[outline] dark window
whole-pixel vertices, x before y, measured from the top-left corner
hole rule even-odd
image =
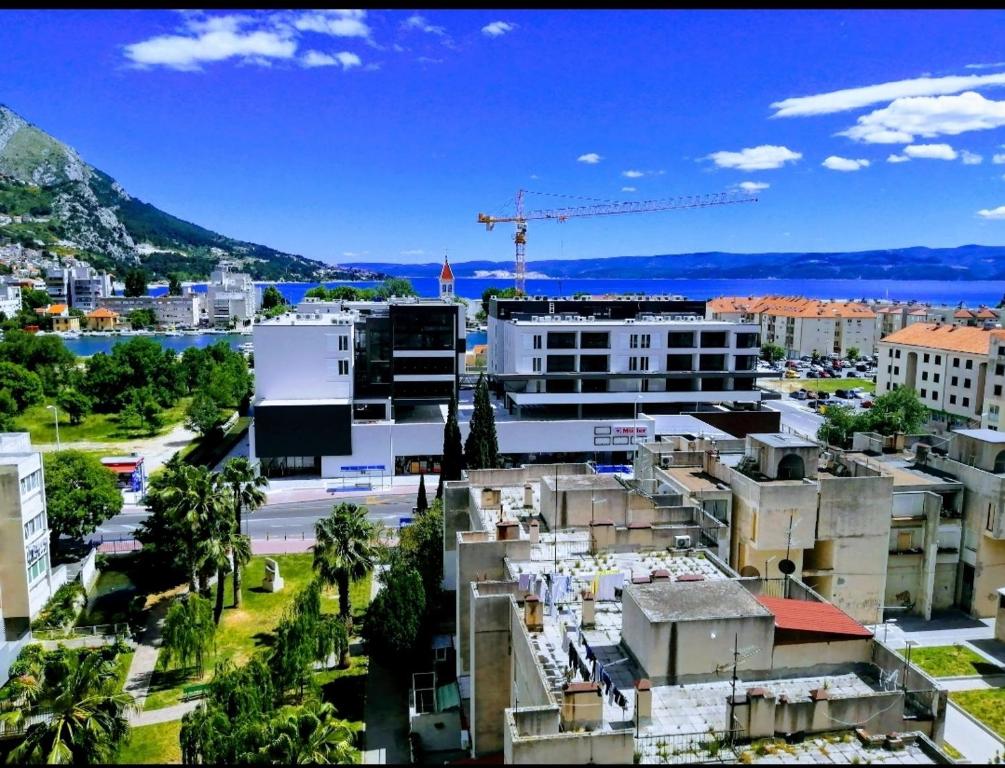
[[[894,368],[893,372],[895,375],[899,375],[899,366],[894,366]]]
[[[605,349],[609,348],[609,333],[605,332],[583,332],[581,334],[580,347],[586,349]]]
[[[452,350],[456,347],[457,336],[455,329],[456,312],[451,308],[420,308],[398,305],[391,305],[390,313],[393,329],[393,346],[395,350]]]
[[[749,355],[745,356],[735,356],[735,366],[734,370],[741,371],[749,371],[756,370],[758,357],[757,355]]]
[[[929,363],[930,361],[930,354],[926,352],[923,356],[923,362],[925,363]]]
[[[933,390],[931,394],[931,399],[933,400],[937,400],[937,391]]]
[[[585,393],[589,393],[608,392],[608,381],[605,379],[582,379],[581,391]]]
[[[608,356],[604,355],[580,355],[580,372],[608,372]]]
[[[901,356],[901,350],[899,349],[898,348],[895,352],[895,358],[899,359]]]
[[[702,354],[700,358],[699,370],[704,371],[722,371],[726,369],[726,356],[722,354]]]
[[[668,348],[692,348],[695,346],[694,341],[694,332],[677,332],[671,331],[668,335],[668,340],[667,344]]]
[[[965,379],[964,380],[964,388],[970,389],[971,385],[971,379],[967,378]]]
[[[572,349],[576,347],[576,332],[549,332],[547,335],[547,347],[550,349]]]
[[[558,372],[564,373],[575,371],[575,361],[576,359],[574,355],[548,355],[547,360],[547,372],[551,373]]]
[[[707,377],[701,379],[701,391],[725,391],[727,380],[723,377]]]
[[[968,370],[972,370],[973,366],[973,360],[968,358],[965,362],[965,368]]]
[[[736,347],[743,349],[754,348],[759,346],[759,334],[755,333],[737,333],[735,337],[736,339]]]
[[[386,418],[386,406],[382,403],[370,403],[358,404],[353,404],[353,418],[360,421],[371,420],[382,420]]]
[[[953,394],[949,396],[949,400],[950,404],[956,404],[957,400],[957,396]]]
[[[1002,385],[995,385],[993,391],[995,397],[1000,397],[1002,394]]]
[[[935,363],[937,364],[941,364],[941,355],[936,355],[935,358]]]
[[[705,331],[701,333],[701,347],[724,347],[728,346],[726,332],[712,331]]]
[[[969,397],[963,397],[962,400],[962,406],[965,407],[969,407]]]
[[[923,388],[920,391],[920,397],[923,398],[927,397],[927,389]]]
[[[403,374],[411,375],[428,374],[454,374],[455,356],[449,357],[395,357],[394,362],[394,375]]]
[[[693,359],[692,355],[667,355],[666,369],[670,372],[676,372],[691,371],[693,368]]]
[[[542,349],[542,335],[533,335],[533,349]]]
[[[995,370],[995,375],[1000,376],[1005,375],[1005,364],[997,364]]]
[[[545,391],[548,393],[573,393],[576,391],[575,387],[576,383],[574,379],[549,379],[545,381]]]
[[[694,383],[695,379],[689,378],[677,378],[675,379],[666,379],[666,391],[671,392],[692,391],[694,388]]]
[[[888,375],[890,373],[892,373],[892,365],[888,365],[887,368]]]
[[[737,377],[733,379],[733,390],[741,391],[752,390],[755,388],[755,379],[752,377]]]
[[[935,383],[939,383],[940,381],[940,373],[937,372],[933,374],[933,382]]]
[[[956,376],[952,376],[951,379],[951,386],[958,386],[958,377]]]
[[[953,359],[952,366],[957,368],[959,367],[959,363],[960,361],[958,357],[954,357]]]
[[[928,379],[928,373],[927,371],[923,371],[922,373],[922,377],[921,377],[923,381],[927,381]]]

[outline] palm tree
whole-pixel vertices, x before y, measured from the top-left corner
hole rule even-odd
[[[263,489],[268,486],[268,479],[261,475],[246,457],[235,457],[226,464],[222,473],[223,480],[231,489],[237,530],[240,534],[242,522],[242,509],[247,509],[249,514],[264,504],[266,497]],[[235,562],[233,572],[234,607],[241,607],[241,564]]]
[[[313,568],[326,585],[336,585],[339,592],[339,615],[344,620],[351,620],[351,602],[349,590],[351,582],[363,578],[373,570],[380,548],[377,542],[379,527],[367,518],[367,507],[344,502],[335,506],[329,517],[318,520],[316,524],[316,542],[314,546]]]
[[[241,564],[245,564],[251,559],[250,541],[247,537],[237,532],[233,525],[233,519],[227,515],[227,519],[221,519],[221,526],[206,539],[202,547],[207,563],[215,567],[217,572],[216,597],[214,612],[214,623],[219,623],[224,607],[224,599],[226,575],[230,569],[237,569]]]
[[[260,750],[268,762],[290,765],[337,764],[355,763],[357,751],[353,745],[355,729],[349,722],[337,718],[335,709],[330,702],[321,703],[314,701],[277,718],[273,723],[268,744]]]
[[[189,566],[198,576],[200,595],[209,596],[208,576],[216,568],[215,547],[211,542],[220,535],[216,532],[226,530],[225,521],[232,521],[230,502],[220,475],[212,472],[205,467],[194,467],[188,466],[180,472],[176,483],[163,491],[164,502],[169,505],[191,536],[191,541],[195,543]]]
[[[64,664],[47,666],[42,679],[37,681],[23,703],[47,709],[50,714],[46,720],[32,724],[26,730],[24,741],[12,750],[7,759],[7,763],[86,764],[110,762],[120,741],[128,731],[127,710],[135,705],[132,695],[119,690],[115,667],[94,652],[70,652]],[[25,708],[21,707],[16,711],[19,718],[26,716]]]

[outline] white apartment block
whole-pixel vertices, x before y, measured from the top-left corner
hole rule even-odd
[[[125,317],[131,312],[138,309],[149,309],[153,311],[157,324],[162,326],[197,327],[200,323],[201,315],[206,296],[191,292],[180,296],[147,296],[129,297],[121,296],[107,297],[101,301],[101,306],[117,312],[120,316]]]
[[[7,318],[11,318],[19,312],[22,306],[22,290],[19,282],[5,282],[0,284],[0,310]]]
[[[49,294],[53,303],[64,303],[71,307],[78,308],[86,312],[96,309],[104,298],[113,295],[111,276],[106,273],[99,272],[85,263],[78,262],[70,266],[50,265],[45,268],[45,289]]]
[[[237,326],[251,324],[258,306],[258,292],[249,274],[232,272],[226,265],[221,264],[219,269],[212,272],[207,289],[206,307],[208,319],[212,325],[227,326],[236,321]]]
[[[781,346],[789,357],[809,356],[814,354],[847,356],[849,349],[857,349],[860,354],[872,354],[879,336],[876,313],[864,305],[853,302],[823,301],[798,297],[771,297],[760,298],[726,297],[709,301],[706,308],[706,315],[709,319],[738,321],[759,323],[762,343]]]
[[[1005,374],[1005,358],[998,354],[1005,346],[1005,331],[989,327],[917,323],[906,327],[882,339],[879,343],[879,362],[877,376],[877,393],[885,393],[904,386],[915,390],[924,404],[931,410],[947,414],[957,423],[980,424],[991,429],[997,429]]]

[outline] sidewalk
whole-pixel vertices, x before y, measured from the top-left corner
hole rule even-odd
[[[151,609],[145,630],[141,636],[137,638],[137,644],[123,688],[127,692],[133,695],[139,711],[142,711],[149,689],[159,650],[163,621],[171,602],[169,599],[164,599]]]
[[[972,763],[977,764],[989,764],[995,755],[1001,753],[1005,746],[1002,742],[984,728],[977,724],[954,704],[950,701],[947,707],[944,734],[944,740],[952,745]]]
[[[271,478],[267,492],[267,503],[271,504],[313,501],[370,495],[378,496],[389,495],[416,495],[419,484],[419,476],[405,475],[383,479],[383,487],[380,478],[359,478],[356,485],[343,484],[339,479],[303,478]],[[425,485],[428,498],[434,498],[439,479],[439,475],[425,475]]]
[[[198,700],[193,700],[168,707],[146,711],[138,711],[130,715],[129,720],[130,727],[138,727],[168,722],[182,719],[184,715],[196,709],[202,702]]]

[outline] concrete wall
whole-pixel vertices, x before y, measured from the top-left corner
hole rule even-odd
[[[902,690],[906,687],[912,700],[916,705],[925,709],[925,716],[929,717],[931,725],[927,726],[922,720],[912,721],[918,725],[898,728],[897,730],[922,730],[937,743],[941,743],[943,739],[948,692],[940,689],[936,681],[913,663],[907,666],[905,658],[875,638],[872,644],[872,663],[883,672],[891,675],[890,679]]]
[[[505,713],[506,727],[505,731],[504,764],[533,764],[537,765],[560,764],[631,764],[634,750],[634,732],[630,730],[558,733],[559,712],[557,706],[536,708],[530,712],[508,709]]]
[[[523,608],[514,601],[511,605],[511,625],[510,634],[513,651],[514,676],[515,685],[512,690],[510,706],[536,706],[551,705],[556,703],[546,684],[546,676],[538,660],[523,619]]]
[[[774,616],[753,617],[677,622],[673,644],[675,671],[673,682],[687,683],[722,679],[722,672],[716,673],[717,666],[732,663],[735,641],[742,648],[754,648],[758,649],[743,664],[745,671],[751,674],[771,670],[774,639]]]
[[[410,719],[411,732],[418,735],[423,750],[430,751],[460,749],[460,741],[461,719],[459,709],[441,712],[420,714]]]
[[[476,757],[503,750],[503,712],[511,701],[512,661],[510,635],[511,596],[507,588],[511,585],[471,584],[468,589],[470,596],[470,616],[461,634],[468,635],[471,658],[471,671],[470,728],[473,753]],[[498,589],[496,594],[480,594]]]
[[[656,682],[658,678],[666,678],[668,669],[672,627],[670,623],[651,624],[648,618],[639,606],[630,590],[624,590],[622,600],[622,642],[642,667],[646,677]]]
[[[790,671],[805,674],[810,670],[820,670],[829,666],[847,668],[849,664],[871,661],[871,638],[863,638],[826,642],[804,643],[777,645],[772,648],[771,668],[774,675],[783,676]]]

